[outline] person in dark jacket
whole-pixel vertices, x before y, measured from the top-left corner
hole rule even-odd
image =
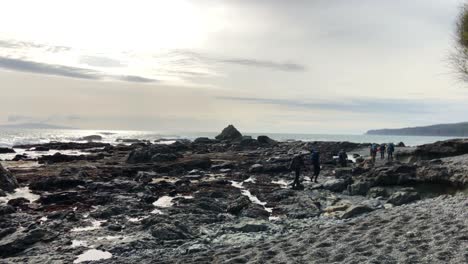
[[[386,146],[385,144],[381,144],[379,148],[380,154],[381,154],[381,158],[382,160],[385,159]]]
[[[317,179],[319,175],[321,170],[320,163],[320,154],[318,151],[314,150],[312,150],[312,153],[311,158],[313,167],[314,175],[314,182],[317,183]]]
[[[393,161],[393,154],[395,150],[395,145],[392,143],[391,142],[388,146],[387,151],[388,156],[387,154],[387,156],[389,161]]]
[[[304,169],[305,165],[304,160],[302,156],[303,155],[296,155],[292,160],[289,167],[290,167],[290,170],[295,172],[295,178],[293,183],[292,186],[293,189],[300,189],[301,185],[300,180],[300,174],[303,167]]]
[[[340,166],[343,167],[347,167],[347,162],[348,156],[346,152],[342,149],[338,154],[338,158]]]

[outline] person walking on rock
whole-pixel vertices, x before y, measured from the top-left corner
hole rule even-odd
[[[393,161],[393,154],[395,150],[395,147],[393,143],[390,143],[388,146],[387,152],[387,156],[389,161]]]
[[[377,150],[377,146],[376,144],[372,144],[370,148],[370,152],[372,164],[375,164],[376,160]]]
[[[314,177],[314,182],[317,183],[317,179],[319,175],[321,170],[320,163],[320,154],[318,151],[314,150],[312,150],[312,153],[311,158],[313,167]]]
[[[386,146],[385,144],[381,144],[379,148],[379,149],[381,156],[381,160],[384,160],[385,158]]]
[[[347,167],[347,162],[348,156],[346,152],[343,149],[339,152],[338,157],[339,163],[341,167]]]
[[[290,170],[295,172],[295,177],[294,181],[292,185],[292,189],[300,189],[302,185],[301,186],[300,179],[300,174],[303,167],[304,169],[305,165],[304,160],[302,156],[303,155],[296,155],[292,160],[289,167],[290,167]]]

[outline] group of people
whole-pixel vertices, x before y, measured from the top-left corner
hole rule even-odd
[[[375,163],[377,154],[380,153],[381,159],[384,160],[386,154],[389,161],[393,161],[393,154],[395,150],[395,146],[392,142],[388,144],[372,144],[370,147],[370,152],[372,163]],[[292,189],[302,189],[303,187],[300,181],[300,175],[302,170],[307,168],[306,164],[304,160],[303,155],[300,154],[293,157],[289,167],[291,171],[295,172],[295,178],[292,185]],[[313,181],[316,183],[321,170],[320,161],[320,153],[316,150],[312,150],[309,155],[310,159],[313,169]],[[341,150],[338,154],[338,164],[342,167],[347,167],[348,159],[348,155],[345,150]]]
[[[302,170],[307,168],[304,159],[302,155],[296,155],[292,160],[290,164],[290,169],[295,172],[295,178],[293,183],[292,186],[293,189],[300,189],[302,186],[300,182],[300,175]],[[312,180],[316,183],[321,170],[320,163],[320,154],[317,150],[312,150],[310,154],[311,163],[312,163],[314,179]]]
[[[375,163],[377,154],[380,153],[381,159],[382,160],[386,159],[385,158],[385,153],[387,153],[387,159],[390,161],[394,160],[393,159],[393,154],[395,150],[395,145],[392,143],[388,143],[390,144],[382,144],[380,145],[376,144],[372,144],[370,147],[370,154],[372,159],[372,163]]]

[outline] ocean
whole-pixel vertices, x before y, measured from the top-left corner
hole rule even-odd
[[[129,131],[107,130],[89,130],[67,129],[0,129],[0,147],[11,147],[15,145],[26,144],[47,143],[52,141],[65,142],[86,142],[79,139],[83,137],[91,135],[100,135],[104,139],[100,142],[115,144],[119,144],[118,139],[136,139],[153,141],[158,140],[168,140],[187,139],[192,140],[198,137],[208,137],[213,138],[219,133],[211,132],[179,133],[160,133],[148,131]],[[393,136],[371,135],[346,135],[324,134],[297,134],[267,133],[242,133],[256,138],[259,135],[266,135],[276,140],[282,141],[291,140],[314,141],[348,141],[358,143],[387,143],[392,142],[396,143],[403,142],[408,146],[415,146],[450,139],[451,137],[413,136]]]

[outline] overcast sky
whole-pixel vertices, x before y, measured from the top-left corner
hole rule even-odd
[[[0,31],[0,123],[42,122],[91,129],[115,129],[148,130],[163,132],[194,131],[218,131],[231,122],[243,131],[268,132],[358,134],[374,128],[388,128],[468,121],[468,86],[457,80],[447,61],[453,45],[454,23],[463,0],[169,0],[74,1],[52,0],[31,1],[7,0],[1,2]]]

